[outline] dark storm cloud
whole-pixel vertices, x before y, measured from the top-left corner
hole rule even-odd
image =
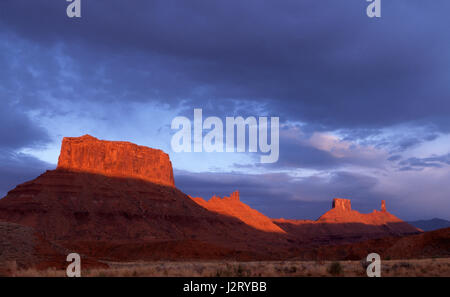
[[[17,185],[35,178],[48,169],[53,169],[54,165],[46,163],[26,154],[16,153],[6,150],[0,149],[0,198],[4,197],[8,191],[12,190]]]
[[[10,47],[0,35],[0,101],[1,105],[0,112],[0,198],[4,196],[7,192],[12,189],[18,184],[36,177],[46,169],[51,168],[52,166],[29,155],[19,152],[23,149],[38,148],[44,147],[50,140],[48,133],[31,114],[43,102],[28,91],[39,88],[32,79],[32,74],[26,70],[26,64],[20,55],[20,48]]]
[[[340,129],[345,140],[386,150],[394,156],[437,137],[437,131],[449,132],[450,96],[449,86],[450,50],[449,1],[437,0],[432,4],[418,0],[383,1],[383,18],[379,20],[368,19],[365,14],[367,2],[363,0],[287,0],[281,1],[239,0],[219,1],[83,0],[82,20],[68,19],[65,14],[67,2],[63,0],[1,0],[0,5],[0,97],[3,108],[0,112],[0,148],[6,152],[0,160],[1,191],[42,171],[48,165],[30,157],[17,153],[20,149],[45,145],[49,138],[39,124],[40,114],[49,117],[69,114],[74,118],[89,118],[93,126],[102,120],[94,117],[89,109],[94,106],[103,110],[105,115],[118,113],[118,108],[125,117],[128,103],[150,101],[181,109],[182,114],[192,117],[193,107],[203,108],[205,116],[258,115],[280,116],[281,123],[302,121],[302,132],[307,134],[304,141],[281,138],[280,161],[272,169],[311,168],[321,170],[321,175],[298,179],[286,174],[198,174],[186,172],[176,173],[176,184],[189,194],[209,197],[213,194],[226,195],[236,189],[240,189],[244,201],[270,215],[300,218],[315,218],[329,208],[330,199],[335,196],[350,197],[363,210],[378,207],[375,178],[341,170],[346,165],[376,167],[373,162],[357,155],[339,157],[306,143],[310,133]],[[407,159],[401,168],[411,170],[446,165],[445,160]],[[385,129],[395,125],[403,125],[399,133],[384,135]],[[407,131],[412,126],[431,127],[424,132]],[[402,212],[403,196],[396,197],[398,212]],[[392,163],[401,161],[401,157],[392,157]],[[137,124],[130,116],[130,128]]]
[[[0,41],[0,100],[1,104],[0,113],[0,198],[3,196],[16,185],[39,175],[44,169],[49,168],[49,165],[31,156],[17,152],[26,148],[37,148],[44,147],[50,140],[47,131],[35,120],[28,113],[34,109],[34,104],[31,100],[29,104],[25,104],[22,96],[26,96],[26,92],[20,94],[15,90],[28,89],[21,86],[28,81],[25,72],[16,69],[24,69],[23,65],[17,66],[10,69],[11,63],[16,57],[8,56],[8,51]]]
[[[48,136],[45,130],[44,130],[34,123],[26,114],[22,112],[20,106],[10,106],[7,101],[3,103],[0,109],[0,149],[6,149],[10,150],[14,149],[18,149],[26,147],[33,147],[45,144],[48,140]]]
[[[71,70],[87,74],[82,82],[105,91],[94,100],[157,100],[175,105],[210,108],[221,107],[229,112],[232,107],[227,107],[228,100],[235,99],[234,108],[239,109],[239,102],[248,101],[264,106],[269,113],[282,115],[282,120],[301,120],[327,129],[346,128],[372,128],[406,122],[422,121],[435,123],[440,130],[447,130],[450,109],[448,77],[450,37],[447,12],[450,8],[449,1],[435,1],[432,6],[422,1],[396,1],[383,3],[383,18],[377,21],[368,19],[365,13],[366,2],[358,0],[346,1],[144,1],[83,1],[83,19],[69,20],[65,15],[66,1],[42,1],[6,0],[0,4],[0,20],[4,29],[45,47],[60,43],[63,47],[63,53],[77,60],[77,68]],[[93,69],[97,71],[98,79],[87,80]]]
[[[256,175],[237,173],[195,173],[184,171],[175,171],[175,178],[176,186],[193,197],[201,197],[208,199],[214,195],[227,196],[236,189],[240,191],[242,201],[254,208],[272,217],[286,216],[290,218],[302,218],[315,219],[328,209],[333,197],[351,197],[353,203],[363,211],[369,211],[380,203],[372,192],[373,188],[377,183],[377,179],[364,175],[341,171],[331,173],[327,176],[315,176],[304,178],[296,178],[283,173],[271,174],[260,174]]]
[[[0,34],[0,127],[0,149],[16,150],[17,149],[45,144],[48,140],[47,132],[37,123],[32,120],[28,113],[33,109],[34,105],[32,101],[25,104],[23,97],[27,95],[25,90],[38,87],[32,83],[30,79],[31,74],[22,70],[27,66],[20,63],[20,58],[17,54],[20,50],[17,48],[12,48],[6,45],[2,39],[3,35]]]

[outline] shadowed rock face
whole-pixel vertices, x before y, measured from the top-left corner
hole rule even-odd
[[[196,203],[176,188],[154,184],[140,179],[112,177],[90,173],[59,170],[51,170],[33,180],[20,185],[10,191],[6,197],[0,200],[0,222],[11,222],[36,229],[46,239],[78,253],[103,259],[123,260],[194,259],[253,259],[264,256],[268,258],[277,256],[288,250],[289,244],[286,239],[276,234],[255,229],[235,217],[227,216],[207,210]],[[267,241],[275,244],[267,245]]]
[[[38,232],[33,228],[17,224],[5,222],[0,222],[0,276],[12,276],[15,268],[20,269],[34,268],[41,269],[45,269],[49,267],[53,267],[64,270],[67,266],[66,258],[70,251],[43,238],[42,234]],[[83,256],[83,268],[107,268],[107,265],[99,262],[94,259]]]
[[[450,228],[438,230],[417,234],[399,237],[398,236],[386,237],[379,239],[373,239],[365,241],[342,245],[325,246],[319,247],[311,251],[306,251],[307,259],[351,260],[357,260],[364,259],[368,253],[378,253],[382,258],[401,259],[409,259],[432,258],[438,257],[447,258],[450,256]]]
[[[142,179],[157,184],[174,187],[174,182],[172,166],[168,155],[162,151],[126,142],[118,141],[103,141],[89,135],[80,137],[67,137],[63,139],[60,156],[59,157],[57,169],[99,174],[107,176],[133,178]]]

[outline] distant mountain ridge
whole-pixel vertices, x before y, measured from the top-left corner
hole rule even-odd
[[[436,218],[432,218],[434,219],[426,220],[420,220],[407,222],[410,224],[424,231],[431,231],[450,227],[450,221],[444,219]]]

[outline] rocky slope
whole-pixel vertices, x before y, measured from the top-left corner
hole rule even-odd
[[[370,214],[362,214],[351,209],[350,200],[335,199],[332,209],[316,221],[272,220],[240,201],[238,191],[225,198],[214,197],[207,201],[200,198],[191,198],[175,187],[171,163],[167,154],[161,151],[135,145],[127,142],[105,141],[87,135],[79,138],[64,138],[57,169],[45,172],[34,180],[19,185],[0,201],[0,221],[19,224],[46,242],[96,259],[120,261],[136,260],[215,259],[255,260],[262,259],[286,259],[297,256],[299,251],[323,245],[358,241],[392,235],[398,236],[418,232],[415,228],[403,222],[386,211],[385,207]]]
[[[286,233],[280,227],[273,223],[271,219],[267,217],[240,201],[239,191],[236,191],[229,196],[221,198],[217,196],[213,196],[210,200],[206,201],[201,197],[191,198],[200,205],[213,212],[237,218],[246,224],[256,229],[267,232]]]
[[[251,254],[255,257],[277,255],[281,249],[286,249],[289,243],[286,238],[273,235],[250,226],[236,218],[209,211],[195,202],[173,186],[173,175],[166,172],[171,165],[170,161],[164,157],[160,151],[142,149],[129,143],[100,141],[90,136],[64,139],[57,169],[46,172],[34,180],[22,184],[10,191],[6,197],[0,200],[0,221],[11,222],[34,228],[38,232],[46,239],[78,252],[116,260],[123,260],[137,257],[135,253],[127,252],[127,248],[141,250],[143,257],[154,259],[154,252],[161,247],[167,248],[156,253],[170,259],[214,257],[207,253],[212,250],[221,257],[247,257]],[[152,154],[160,158],[159,164],[148,169],[142,160],[156,159]],[[116,160],[116,156],[127,158],[127,162],[118,161],[120,165],[111,165],[112,160]],[[112,247],[123,252],[119,254],[112,251]],[[200,251],[206,245],[214,248]],[[130,164],[131,168],[127,168],[124,164]]]
[[[65,248],[47,240],[41,234],[30,227],[23,226],[18,224],[4,222],[0,222],[0,276],[13,276],[17,270],[30,269],[44,269],[50,267],[65,270],[68,264],[66,257],[71,251]],[[83,262],[83,268],[87,269],[94,268],[106,268],[109,266],[91,257],[82,254]]]

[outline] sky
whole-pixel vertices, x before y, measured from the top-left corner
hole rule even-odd
[[[445,0],[424,1],[408,0],[382,1],[382,18],[368,18],[366,12],[367,2],[363,0],[226,0],[157,0],[82,0],[82,18],[68,18],[66,12],[67,2],[63,0],[1,0],[0,6],[0,198],[20,183],[34,178],[45,171],[56,167],[62,137],[89,134],[104,140],[123,140],[164,150],[170,155],[174,169],[176,185],[187,194],[207,198],[240,190],[241,200],[269,216],[296,219],[315,219],[330,208],[333,197],[351,198],[353,208],[365,213],[380,208],[380,201],[385,198],[389,211],[405,220],[428,219],[435,217],[450,219],[450,17],[450,2]],[[193,119],[193,108],[201,108],[205,117],[261,116],[280,117],[280,151],[278,163],[263,164],[259,162],[259,153],[179,153],[172,151],[170,143],[175,131],[171,127],[172,120],[179,115]]]

